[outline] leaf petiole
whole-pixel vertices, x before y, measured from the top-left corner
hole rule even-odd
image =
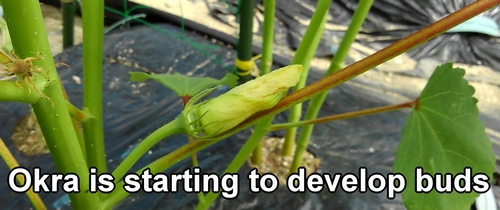
[[[305,125],[309,125],[325,123],[331,121],[346,119],[362,116],[381,113],[391,111],[397,110],[405,108],[411,108],[416,104],[418,99],[413,101],[400,104],[384,106],[375,108],[373,108],[357,111],[334,115],[329,116],[315,119],[288,123],[275,124],[270,127],[270,131],[280,130],[293,127],[297,127]]]

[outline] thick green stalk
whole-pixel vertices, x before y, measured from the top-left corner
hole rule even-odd
[[[274,0],[265,0],[264,3],[264,22],[263,37],[262,52],[260,74],[261,76],[266,74],[271,71],[272,63],[273,50],[274,34],[274,21],[276,1]],[[259,143],[255,149],[252,155],[251,162],[256,165],[260,164],[262,161],[262,143]]]
[[[344,61],[347,56],[350,47],[355,40],[355,38],[359,31],[371,7],[373,0],[360,0],[357,8],[353,15],[351,22],[348,29],[341,42],[339,48],[332,61],[329,69],[325,75],[328,75],[340,69],[343,65]],[[290,168],[290,172],[296,171],[298,167],[302,164],[302,160],[303,154],[306,149],[313,131],[314,125],[310,124],[303,127],[298,140],[297,145],[294,156],[294,159]],[[316,118],[323,103],[326,97],[328,92],[326,91],[318,96],[312,99],[309,105],[308,109],[306,113],[305,120],[310,120]]]
[[[269,128],[274,117],[274,115],[265,118],[260,121],[255,125],[253,133],[250,137],[245,143],[241,149],[226,169],[223,174],[230,173],[236,173],[246,161],[248,157],[269,130]],[[213,203],[220,193],[209,192],[205,197],[204,203],[199,203],[196,208],[197,210],[204,209],[208,209],[212,203]]]
[[[84,82],[83,87],[83,106],[95,117],[82,123],[84,130],[88,166],[97,168],[99,174],[107,171],[104,142],[102,92],[102,67],[103,45],[104,11],[104,0],[82,1],[83,39],[84,44],[83,47],[83,78]]]
[[[239,27],[240,27],[238,44],[237,51],[237,59],[244,62],[247,61],[251,61],[252,57],[253,57],[252,52],[253,43],[252,45],[253,34],[253,21],[255,4],[255,0],[245,0],[240,2],[241,6],[240,13],[240,22]],[[247,69],[243,66],[247,65],[237,66],[238,74],[240,77],[240,81],[243,82],[250,81],[248,80],[252,79],[250,74],[249,74],[252,69]]]
[[[157,143],[166,137],[174,134],[185,133],[185,123],[184,118],[180,115],[172,121],[168,123],[156,130],[152,133],[140,143],[132,151],[113,172],[112,174],[116,181],[120,180],[128,171],[142,156]]]
[[[300,80],[293,90],[294,91],[301,89],[305,86],[308,75],[310,63],[315,53],[321,39],[329,10],[331,1],[327,0],[323,0],[318,2],[317,8],[311,19],[311,21],[292,61],[291,64],[302,64],[304,68]],[[291,156],[293,151],[292,150],[295,143],[295,138],[297,130],[297,127],[293,127],[286,130],[282,153],[283,156]],[[302,111],[302,105],[301,103],[291,107],[288,122],[296,122],[300,120]]]
[[[69,48],[69,47],[73,46],[74,40],[74,22],[76,10],[76,2],[73,0],[61,0],[62,8],[63,30],[63,49]]]
[[[37,66],[43,69],[50,72],[50,81],[46,81],[45,77],[36,72],[32,78],[35,83],[40,83],[47,82],[47,88],[40,90],[53,101],[54,105],[48,100],[42,97],[35,103],[32,106],[56,166],[59,171],[64,174],[71,173],[76,173],[79,177],[79,188],[81,192],[86,192],[89,188],[89,173],[88,168],[74,129],[73,129],[70,116],[66,107],[66,103],[55,67],[47,37],[39,2],[35,0],[26,0],[22,1],[14,0],[2,0],[5,16],[9,29],[13,45],[16,52],[21,58],[30,57],[34,57],[38,53],[44,54],[44,59],[33,63]],[[70,193],[69,195],[74,209],[98,209],[100,202],[97,194],[90,193]]]

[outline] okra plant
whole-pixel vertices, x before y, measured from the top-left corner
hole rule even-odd
[[[84,103],[81,110],[71,105],[65,95],[53,61],[38,1],[32,0],[19,1],[13,0],[2,0],[6,20],[12,40],[14,51],[18,58],[0,60],[6,67],[1,70],[5,76],[16,75],[18,80],[0,80],[0,101],[29,103],[33,108],[57,168],[63,174],[77,174],[80,193],[69,193],[72,207],[76,209],[110,209],[129,194],[124,188],[123,177],[146,151],[159,141],[172,134],[186,134],[196,139],[136,171],[138,175],[144,172],[160,173],[181,160],[254,124],[253,133],[226,170],[225,173],[236,173],[265,134],[274,127],[289,128],[305,125],[309,129],[303,129],[297,145],[296,156],[291,172],[295,171],[300,164],[301,151],[306,148],[313,124],[339,119],[405,108],[411,109],[396,156],[393,171],[406,176],[407,188],[414,187],[414,169],[419,168],[431,174],[464,172],[464,168],[469,167],[476,173],[482,173],[491,178],[495,168],[495,157],[482,123],[479,119],[475,100],[472,96],[474,90],[463,78],[464,70],[456,69],[450,64],[444,64],[438,67],[419,98],[407,103],[351,113],[345,115],[314,119],[320,106],[314,106],[307,114],[305,121],[298,121],[299,117],[292,113],[290,123],[279,125],[271,125],[273,116],[310,99],[312,104],[322,104],[326,91],[398,55],[499,4],[500,0],[489,0],[477,1],[418,31],[362,60],[342,68],[343,56],[336,57],[328,73],[324,78],[306,86],[304,78],[325,23],[330,1],[320,0],[305,36],[291,65],[272,72],[235,88],[220,96],[210,99],[204,97],[211,91],[210,86],[186,95],[178,95],[185,98],[185,109],[177,118],[159,128],[143,140],[116,169],[108,169],[106,162],[103,133],[102,92],[102,61],[104,0],[82,1],[84,39],[83,52],[84,73],[83,98]],[[464,209],[472,203],[478,193],[456,193],[444,194],[433,191],[428,194],[419,194],[411,190],[404,190],[403,195],[404,204],[410,209]],[[114,179],[115,190],[109,193],[89,193],[90,167],[98,174],[111,173]],[[219,194],[211,192],[207,194],[199,193],[199,209],[207,209]],[[360,14],[353,19],[358,29],[371,4],[360,0]],[[36,194],[28,193],[37,209],[45,208]],[[353,28],[352,34],[346,36],[346,51],[358,30]],[[16,165],[3,148],[2,153],[11,168]],[[273,1],[265,0],[266,10],[273,11]],[[263,59],[269,59],[269,48],[265,48]],[[132,74],[132,80],[145,80],[141,76]],[[83,124],[83,133],[77,126],[77,120]],[[293,93],[287,94],[289,87],[295,87]],[[227,83],[215,82],[207,86]],[[294,144],[293,140],[287,144]]]

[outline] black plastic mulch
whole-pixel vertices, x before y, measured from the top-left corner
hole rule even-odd
[[[408,0],[395,1],[391,0],[378,0],[374,2],[360,33],[365,36],[359,37],[358,41],[366,45],[371,46],[377,49],[381,46],[387,45],[404,37],[475,1],[473,0],[424,0],[420,1]],[[408,52],[411,57],[418,60],[427,57],[437,58],[443,62],[451,61],[475,65],[486,65],[500,72],[500,38],[476,33],[445,33],[426,43]],[[276,21],[275,25],[276,43],[281,45],[288,46],[292,49],[297,48],[308,26],[303,22],[311,18],[317,3],[317,0],[276,0]],[[355,0],[333,0],[330,9],[328,23],[348,26],[359,1]],[[316,55],[317,57],[335,55],[331,50],[332,46],[336,47],[344,34],[344,30],[333,29],[326,27]],[[206,5],[212,12],[212,16],[220,21],[232,24],[232,20],[224,17],[228,15],[234,15],[237,10],[237,0],[226,0]],[[500,25],[500,5],[480,15],[488,17]],[[257,18],[260,30],[258,34],[262,33],[263,20]],[[263,1],[257,1],[261,6]],[[262,13],[263,9],[258,11]]]
[[[132,67],[136,64],[157,73],[178,72],[195,76],[206,76],[220,78],[229,71],[221,64],[233,62],[235,52],[221,45],[219,49],[207,49],[207,54],[202,53],[186,41],[172,37],[148,27],[137,27],[130,30],[105,36],[105,59],[103,65],[105,136],[109,169],[114,169],[127,153],[130,148],[144,138],[155,129],[176,117],[181,111],[181,100],[170,90],[158,83],[151,81],[146,82],[144,86],[129,82],[128,72],[142,70]],[[408,111],[392,112],[340,121],[332,122],[316,126],[309,149],[322,160],[318,173],[351,173],[358,174],[359,167],[367,167],[369,174],[376,172],[390,174],[395,152]],[[218,199],[214,205],[214,209],[402,209],[400,197],[393,200],[388,200],[385,193],[346,193],[339,189],[335,194],[327,192],[292,194],[284,187],[271,194],[262,193],[256,194],[249,192],[247,176],[250,169],[246,164],[240,171],[240,188],[239,196],[233,200]],[[323,116],[385,105],[399,100],[389,94],[372,91],[348,84],[344,84],[329,91],[329,95],[319,115]],[[16,103],[0,103],[0,134],[22,166],[30,168],[37,166],[41,167],[43,172],[55,172],[55,168],[49,155],[26,156],[17,151],[11,142],[10,134],[16,122],[29,111],[28,105]],[[116,207],[119,209],[193,209],[197,202],[197,194],[187,194],[182,191],[178,193],[134,193]],[[199,152],[198,157],[203,172],[212,172],[221,173],[241,147],[250,133],[248,129]],[[71,76],[82,77],[81,46],[76,46],[57,56],[57,60],[68,63],[72,68],[60,68],[59,72],[72,103],[81,108],[81,85],[75,83]],[[8,170],[5,164],[0,164],[0,209],[26,209],[32,207],[26,196],[10,192],[6,182]],[[132,170],[137,169],[186,143],[188,139],[182,135],[176,135],[159,142]],[[49,208],[64,207],[64,192],[54,193],[42,193],[41,197]],[[165,171],[167,173],[180,173],[191,166],[191,160],[187,159]],[[212,42],[195,33],[187,32],[186,37],[199,44],[213,46]],[[179,34],[178,27],[160,24],[160,28]],[[312,70],[309,82],[317,80],[323,74]],[[125,60],[133,65],[125,65],[117,62],[111,63],[109,58]],[[286,113],[277,115],[276,122],[285,122]],[[217,57],[221,62],[215,62],[206,55]],[[271,135],[282,135],[282,132],[276,132]]]

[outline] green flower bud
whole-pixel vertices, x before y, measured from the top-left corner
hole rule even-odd
[[[264,110],[272,108],[286,94],[288,89],[296,85],[300,78],[303,67],[300,65],[291,65],[271,72],[246,83],[236,87],[225,93],[215,98],[193,105],[198,100],[208,94],[211,90],[206,91],[196,96],[191,99],[192,103],[187,105],[184,115],[189,126],[190,134],[199,139],[208,139],[212,136],[222,133],[231,129],[255,113]]]

